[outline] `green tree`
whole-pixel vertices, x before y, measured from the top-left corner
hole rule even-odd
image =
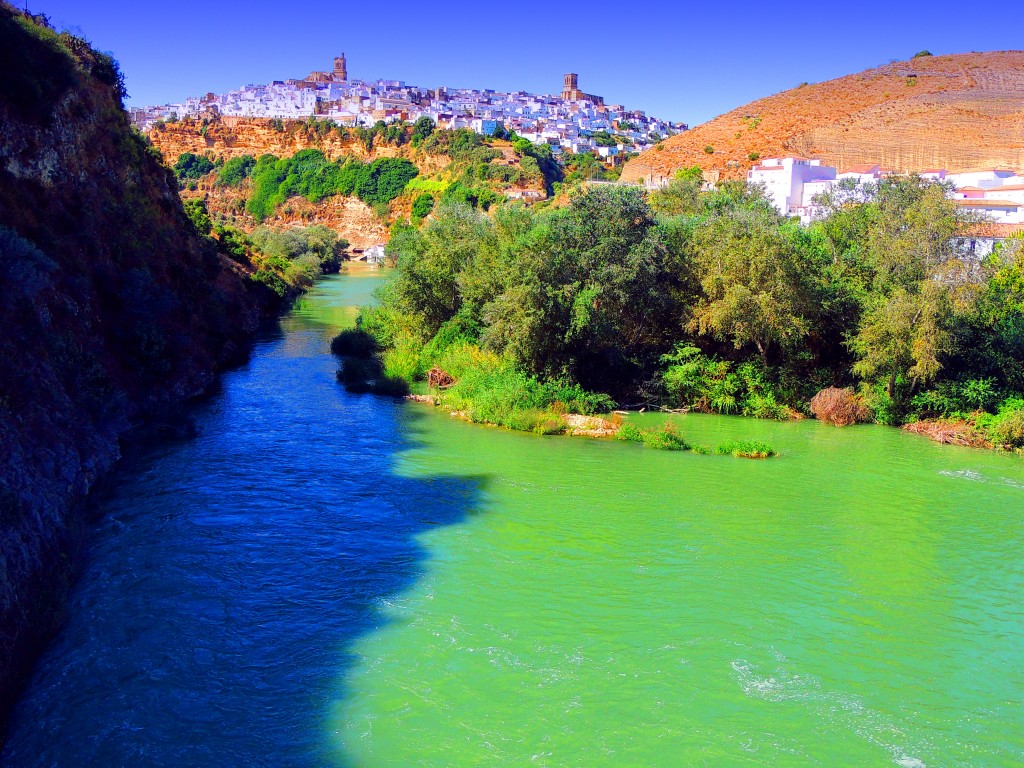
[[[411,210],[412,216],[419,220],[425,218],[430,214],[434,207],[435,202],[433,196],[428,192],[424,192],[414,199]]]
[[[183,200],[183,205],[186,215],[196,230],[198,234],[205,236],[210,234],[213,226],[205,201],[197,198]]]
[[[173,169],[180,180],[196,180],[204,176],[215,169],[214,163],[207,158],[190,152],[186,152],[179,155]]]
[[[791,235],[781,227],[778,215],[760,206],[743,208],[710,217],[695,230],[694,241],[703,297],[696,308],[690,325],[693,330],[731,341],[737,350],[752,344],[757,350],[763,363],[768,364],[773,349],[793,347],[806,335],[809,329],[808,316],[812,303],[807,280],[815,265],[807,263]]]

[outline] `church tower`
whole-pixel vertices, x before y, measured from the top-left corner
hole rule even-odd
[[[562,96],[563,100],[571,101],[576,99],[579,92],[578,83],[578,75],[575,73],[569,73],[564,75],[563,90]]]
[[[334,57],[334,63],[333,74],[335,79],[340,81],[347,82],[347,70],[345,54],[343,52],[340,57]]]

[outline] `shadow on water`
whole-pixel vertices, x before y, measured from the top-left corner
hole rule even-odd
[[[381,626],[381,602],[409,587],[422,573],[425,554],[416,537],[426,529],[455,523],[473,512],[488,481],[483,477],[407,477],[396,471],[404,453],[417,448],[417,414],[399,401],[347,394],[334,378],[336,363],[327,350],[334,327],[293,311],[277,331],[260,337],[250,362],[226,376],[220,393],[195,407],[196,434],[163,441],[140,450],[127,461],[101,503],[78,584],[70,597],[67,625],[44,654],[14,714],[2,763],[8,766],[148,765],[187,766],[320,766],[341,764],[327,723],[351,657],[347,651],[358,637]]]

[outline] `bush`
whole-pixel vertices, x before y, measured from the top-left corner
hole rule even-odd
[[[204,236],[209,235],[213,227],[205,201],[197,198],[189,199],[183,201],[183,207],[186,215],[198,234]]]
[[[412,204],[411,212],[413,217],[417,219],[422,219],[430,214],[434,207],[434,197],[428,192],[424,192],[415,198]]]
[[[641,443],[646,447],[655,449],[676,451],[689,449],[688,445],[678,431],[677,427],[671,422],[665,422],[660,429],[648,429],[640,428],[628,423],[623,423],[616,434],[616,439],[628,442]]]
[[[215,169],[215,164],[207,158],[191,153],[186,152],[179,155],[178,159],[173,168],[174,171],[180,180],[196,180],[206,175]]]
[[[644,437],[645,431],[629,422],[622,424],[616,435],[616,439],[628,442],[642,443]]]
[[[976,419],[976,426],[984,431],[993,444],[1008,449],[1017,449],[1024,448],[1024,398],[1010,398],[1003,401],[996,414],[983,414]]]
[[[761,459],[777,455],[775,449],[768,443],[757,441],[729,441],[718,446],[716,452],[720,455],[731,455],[736,457]]]
[[[342,330],[331,342],[331,352],[337,356],[370,357],[378,351],[376,340],[364,330],[356,328]]]
[[[810,409],[816,419],[841,427],[871,420],[871,411],[865,404],[862,397],[857,396],[852,390],[832,387],[820,391],[810,400]]]
[[[256,159],[250,155],[243,155],[243,156],[232,158],[226,161],[220,169],[215,183],[219,186],[227,186],[236,187],[242,184],[243,181],[251,175],[256,165]]]
[[[688,445],[678,431],[674,424],[670,422],[666,422],[659,430],[648,430],[644,432],[642,440],[645,447],[663,450],[679,451],[689,449]]]
[[[714,149],[712,145],[706,145],[703,150],[705,154],[711,155],[714,154]]]

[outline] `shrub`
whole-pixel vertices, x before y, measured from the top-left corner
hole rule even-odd
[[[687,450],[689,446],[678,431],[677,427],[671,422],[666,422],[658,429],[648,429],[640,428],[628,423],[624,423],[615,435],[616,439],[628,442],[641,443],[646,447],[663,450]]]
[[[705,444],[696,444],[691,447],[691,451],[696,454],[703,455],[711,455],[713,452],[712,447]]]
[[[376,339],[364,330],[356,328],[342,330],[331,342],[331,352],[337,356],[370,357],[378,351]]]
[[[213,227],[211,219],[209,215],[205,201],[197,198],[183,200],[183,207],[187,217],[194,227],[197,233],[203,236],[209,235]]]
[[[777,455],[775,449],[768,443],[757,441],[729,441],[718,446],[716,452],[720,455],[731,455],[736,457],[761,459]]]
[[[536,434],[545,435],[556,434],[560,434],[564,432],[566,428],[566,422],[563,416],[559,414],[549,412],[540,414],[537,419],[532,431]]]
[[[714,154],[714,149],[712,145],[706,145],[703,150],[705,154],[709,155]]]
[[[627,422],[622,424],[616,435],[616,439],[623,441],[630,442],[643,443],[645,431],[634,425]]]
[[[214,163],[207,158],[193,153],[186,152],[179,155],[178,159],[174,165],[173,170],[180,180],[195,180],[204,176],[215,169]]]
[[[220,169],[215,183],[219,186],[239,186],[247,178],[251,175],[256,165],[256,159],[250,155],[243,155],[243,156],[232,158],[226,161]]]
[[[976,419],[976,426],[984,431],[993,444],[1004,448],[1013,449],[1024,448],[1024,398],[1010,398],[1003,401],[996,414],[983,414]]]
[[[871,411],[865,404],[862,398],[849,389],[842,389],[831,387],[820,391],[810,400],[810,409],[816,419],[841,427],[861,422],[871,421]]]
[[[412,204],[411,212],[413,216],[418,219],[422,219],[430,214],[434,207],[434,197],[428,192],[424,192],[415,198]]]
[[[760,154],[757,152],[750,152],[748,155],[748,159],[753,162],[755,162],[760,159]]]
[[[666,422],[659,430],[648,430],[644,432],[642,440],[645,447],[663,450],[679,451],[688,449],[688,445],[680,434],[674,424],[670,422]]]

